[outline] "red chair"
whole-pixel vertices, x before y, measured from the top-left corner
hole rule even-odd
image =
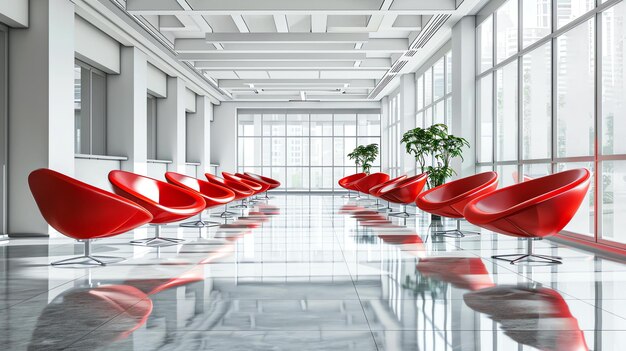
[[[260,175],[249,172],[244,172],[244,174],[252,180],[255,181],[262,181],[270,185],[268,190],[272,190],[276,188],[280,187],[281,183],[278,181],[274,179]],[[269,197],[266,190],[264,199],[269,199]]]
[[[263,185],[254,181],[248,180],[227,172],[222,172],[222,176],[223,176],[225,180],[239,182],[244,184],[251,188],[254,192],[254,197],[242,201],[241,208],[245,208],[250,207],[246,204],[246,200],[251,203],[256,201],[256,195],[265,191],[267,188]]]
[[[156,232],[155,237],[131,241],[134,244],[152,245],[156,246],[169,245],[180,243],[184,239],[161,237],[161,226],[166,223],[174,222],[186,219],[196,215],[205,209],[206,204],[203,198],[196,193],[171,184],[148,177],[124,171],[115,170],[110,172],[108,177],[114,191],[118,194],[136,202],[150,212],[154,216],[150,223],[156,226]]]
[[[102,259],[113,258],[104,256],[96,256],[91,254],[91,241],[96,239],[114,236],[134,229],[151,221],[153,217],[148,211],[137,204],[122,197],[87,184],[49,169],[39,169],[32,172],[28,178],[29,187],[40,211],[45,220],[55,229],[64,235],[84,242],[84,255],[51,263],[53,266],[73,264],[88,264],[107,265]],[[87,262],[75,262],[81,260]]]
[[[380,184],[387,182],[390,178],[388,174],[382,173],[372,173],[354,182],[354,189],[369,196],[371,188]]]
[[[463,237],[469,234],[480,234],[477,232],[461,231],[460,227],[460,221],[463,217],[463,212],[467,203],[478,197],[491,192],[497,188],[498,184],[498,174],[495,172],[486,172],[474,175],[446,183],[440,186],[425,191],[418,195],[416,202],[417,207],[428,213],[450,218],[456,218],[456,229],[439,231],[434,231],[433,234],[443,234],[444,236]]]
[[[393,203],[397,203],[402,205],[402,211],[397,213],[391,213],[388,215],[407,218],[411,216],[406,210],[406,205],[415,202],[415,200],[427,182],[428,177],[428,173],[422,173],[388,185],[380,189],[380,198]]]
[[[207,178],[209,182],[227,187],[235,193],[234,201],[241,200],[243,204],[236,206],[232,207],[239,208],[246,208],[243,201],[247,198],[254,195],[254,190],[247,185],[241,182],[230,180],[224,179],[209,173],[205,173],[205,177]],[[228,211],[228,206],[226,203],[225,207],[225,211],[219,217],[227,218],[236,216],[236,214]]]
[[[408,177],[405,175],[401,175],[401,176],[394,178],[383,183],[377,185],[371,188],[369,192],[372,196],[376,197],[376,207],[378,207],[379,200],[380,196],[380,190],[386,186],[400,181],[405,179]],[[387,207],[380,210],[378,211],[388,212],[392,212],[392,207],[391,209],[390,204],[387,200]]]
[[[367,174],[365,173],[355,173],[357,174],[350,175],[340,179],[337,184],[343,188],[348,190],[348,194],[347,196],[348,198],[352,197],[351,195],[351,191],[356,191],[353,184],[354,182],[367,176]],[[356,197],[359,197],[358,192]]]
[[[566,300],[556,291],[545,287],[530,285],[501,285],[466,293],[463,297],[465,304],[473,310],[484,314],[500,325],[500,329],[508,336],[516,342],[527,345],[537,350],[550,350],[585,351],[589,350],[579,323],[570,310]]]
[[[235,176],[241,178],[239,179],[250,181],[255,183],[261,185],[262,189],[256,194],[265,193],[267,193],[271,186],[270,184],[264,181],[260,180],[256,180],[251,177],[248,177],[247,175],[240,173],[235,173]],[[258,198],[258,194],[255,198],[256,199]],[[270,197],[265,196],[268,198]]]
[[[527,254],[513,254],[492,256],[492,258],[505,260],[513,264],[521,261],[549,263],[561,263],[561,258],[544,255],[533,254],[532,239],[555,235],[565,227],[576,213],[587,193],[589,187],[591,175],[589,171],[583,168],[570,170],[527,181],[497,190],[475,199],[467,204],[464,211],[465,218],[471,223],[495,232],[528,239]]]
[[[173,172],[166,172],[165,177],[168,182],[199,194],[205,201],[206,205],[205,209],[209,209],[217,206],[224,205],[234,200],[235,196],[233,191],[225,187],[185,175]],[[202,216],[203,211],[200,211],[198,220],[180,224],[184,227],[194,227],[217,226],[221,224],[217,222],[203,221]]]

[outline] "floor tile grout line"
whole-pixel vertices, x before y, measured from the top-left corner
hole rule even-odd
[[[380,351],[373,331],[368,317],[364,307],[363,302],[361,298],[357,288],[351,271],[348,263],[342,245],[341,247],[341,242],[337,236],[337,235],[333,230],[334,237],[338,244],[343,258],[347,268],[352,283],[360,305],[365,318],[367,323],[370,330],[370,334],[375,347],[377,351]],[[333,206],[334,211],[336,206]],[[355,224],[358,226],[358,223]],[[337,213],[337,211],[334,212]]]

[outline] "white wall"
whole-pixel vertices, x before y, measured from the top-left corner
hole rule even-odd
[[[2,0],[0,3],[0,23],[3,23],[11,27],[26,27],[29,25],[28,6],[28,0]]]
[[[377,102],[266,102],[223,102],[222,104],[214,106],[214,121],[211,126],[211,162],[220,166],[220,171],[235,172],[237,164],[237,109],[244,109],[338,109],[380,108],[381,104]]]
[[[113,170],[118,170],[122,167],[120,161],[116,160],[109,160],[89,159],[75,158],[75,177],[79,180],[108,191],[112,191],[112,187],[108,179],[109,172]]]
[[[8,230],[11,235],[46,235],[53,233],[41,216],[32,197],[27,183],[28,175],[35,169],[46,167],[72,176],[74,172],[74,146],[73,142],[74,120],[73,102],[74,92],[74,42],[66,38],[74,38],[74,4],[65,0],[49,0],[47,1],[33,1],[30,7],[30,27],[26,29],[11,29],[9,40],[9,115],[8,218]]]
[[[76,58],[107,73],[120,73],[120,47],[119,43],[95,27],[79,16],[75,16],[75,28],[74,33]]]

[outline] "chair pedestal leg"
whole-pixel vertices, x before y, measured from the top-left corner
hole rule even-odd
[[[401,204],[401,212],[395,212],[389,213],[389,216],[399,217],[402,218],[406,218],[411,217],[411,213],[410,215],[406,210],[406,204]]]
[[[377,210],[380,212],[391,212],[394,210],[390,207],[390,203],[391,202],[387,201],[387,207]]]
[[[461,220],[457,218],[456,223],[456,229],[446,230],[441,230],[433,231],[433,235],[439,235],[449,237],[457,238],[461,238],[467,236],[471,236],[480,235],[480,233],[479,232],[469,231],[465,231],[461,230],[460,226]]]
[[[222,223],[211,221],[204,221],[202,218],[204,213],[200,211],[198,220],[196,221],[185,222],[180,224],[181,227],[194,228],[213,227],[218,226]]]
[[[165,237],[161,237],[161,225],[155,225],[156,229],[156,233],[154,237],[136,240],[131,241],[131,244],[146,246],[166,246],[175,245],[185,241],[184,239]]]
[[[124,261],[125,259],[120,257],[108,256],[100,256],[92,255],[91,250],[91,240],[87,239],[88,240],[84,240],[84,255],[57,261],[51,263],[52,266],[75,265],[89,265],[104,266],[113,262],[108,262],[105,260],[112,260],[116,262]]]
[[[240,205],[237,205],[231,206],[231,208],[242,209],[242,210],[247,208],[249,207],[245,204],[245,200],[242,199]]]
[[[562,258],[557,256],[541,255],[533,253],[533,238],[527,238],[527,254],[512,254],[496,255],[492,256],[493,259],[497,259],[506,261],[513,265],[519,263],[525,263],[530,264],[534,263],[551,264],[562,264]]]
[[[229,219],[237,217],[237,214],[233,212],[228,211],[228,204],[226,204],[222,213],[218,215],[213,215],[213,217],[218,217],[226,219]]]
[[[382,204],[381,204],[378,198],[376,198],[376,202],[372,205],[372,207],[378,210],[378,209],[386,207]]]

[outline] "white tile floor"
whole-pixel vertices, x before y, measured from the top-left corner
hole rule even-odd
[[[0,247],[0,349],[13,350],[456,350],[623,350],[626,342],[626,265],[546,241],[536,242],[537,251],[564,257],[563,265],[541,266],[513,265],[489,258],[496,253],[524,252],[524,243],[514,238],[483,231],[481,235],[459,239],[429,236],[430,217],[422,214],[411,218],[390,220],[362,210],[370,203],[325,195],[278,195],[254,209],[264,213],[223,227],[199,230],[168,226],[162,235],[186,238],[185,244],[157,249],[128,245],[129,239],[146,237],[153,229],[143,228],[126,235],[94,242],[95,253],[125,257],[125,261],[99,268],[49,267],[49,262],[82,253],[82,245],[67,239],[12,239]]]

